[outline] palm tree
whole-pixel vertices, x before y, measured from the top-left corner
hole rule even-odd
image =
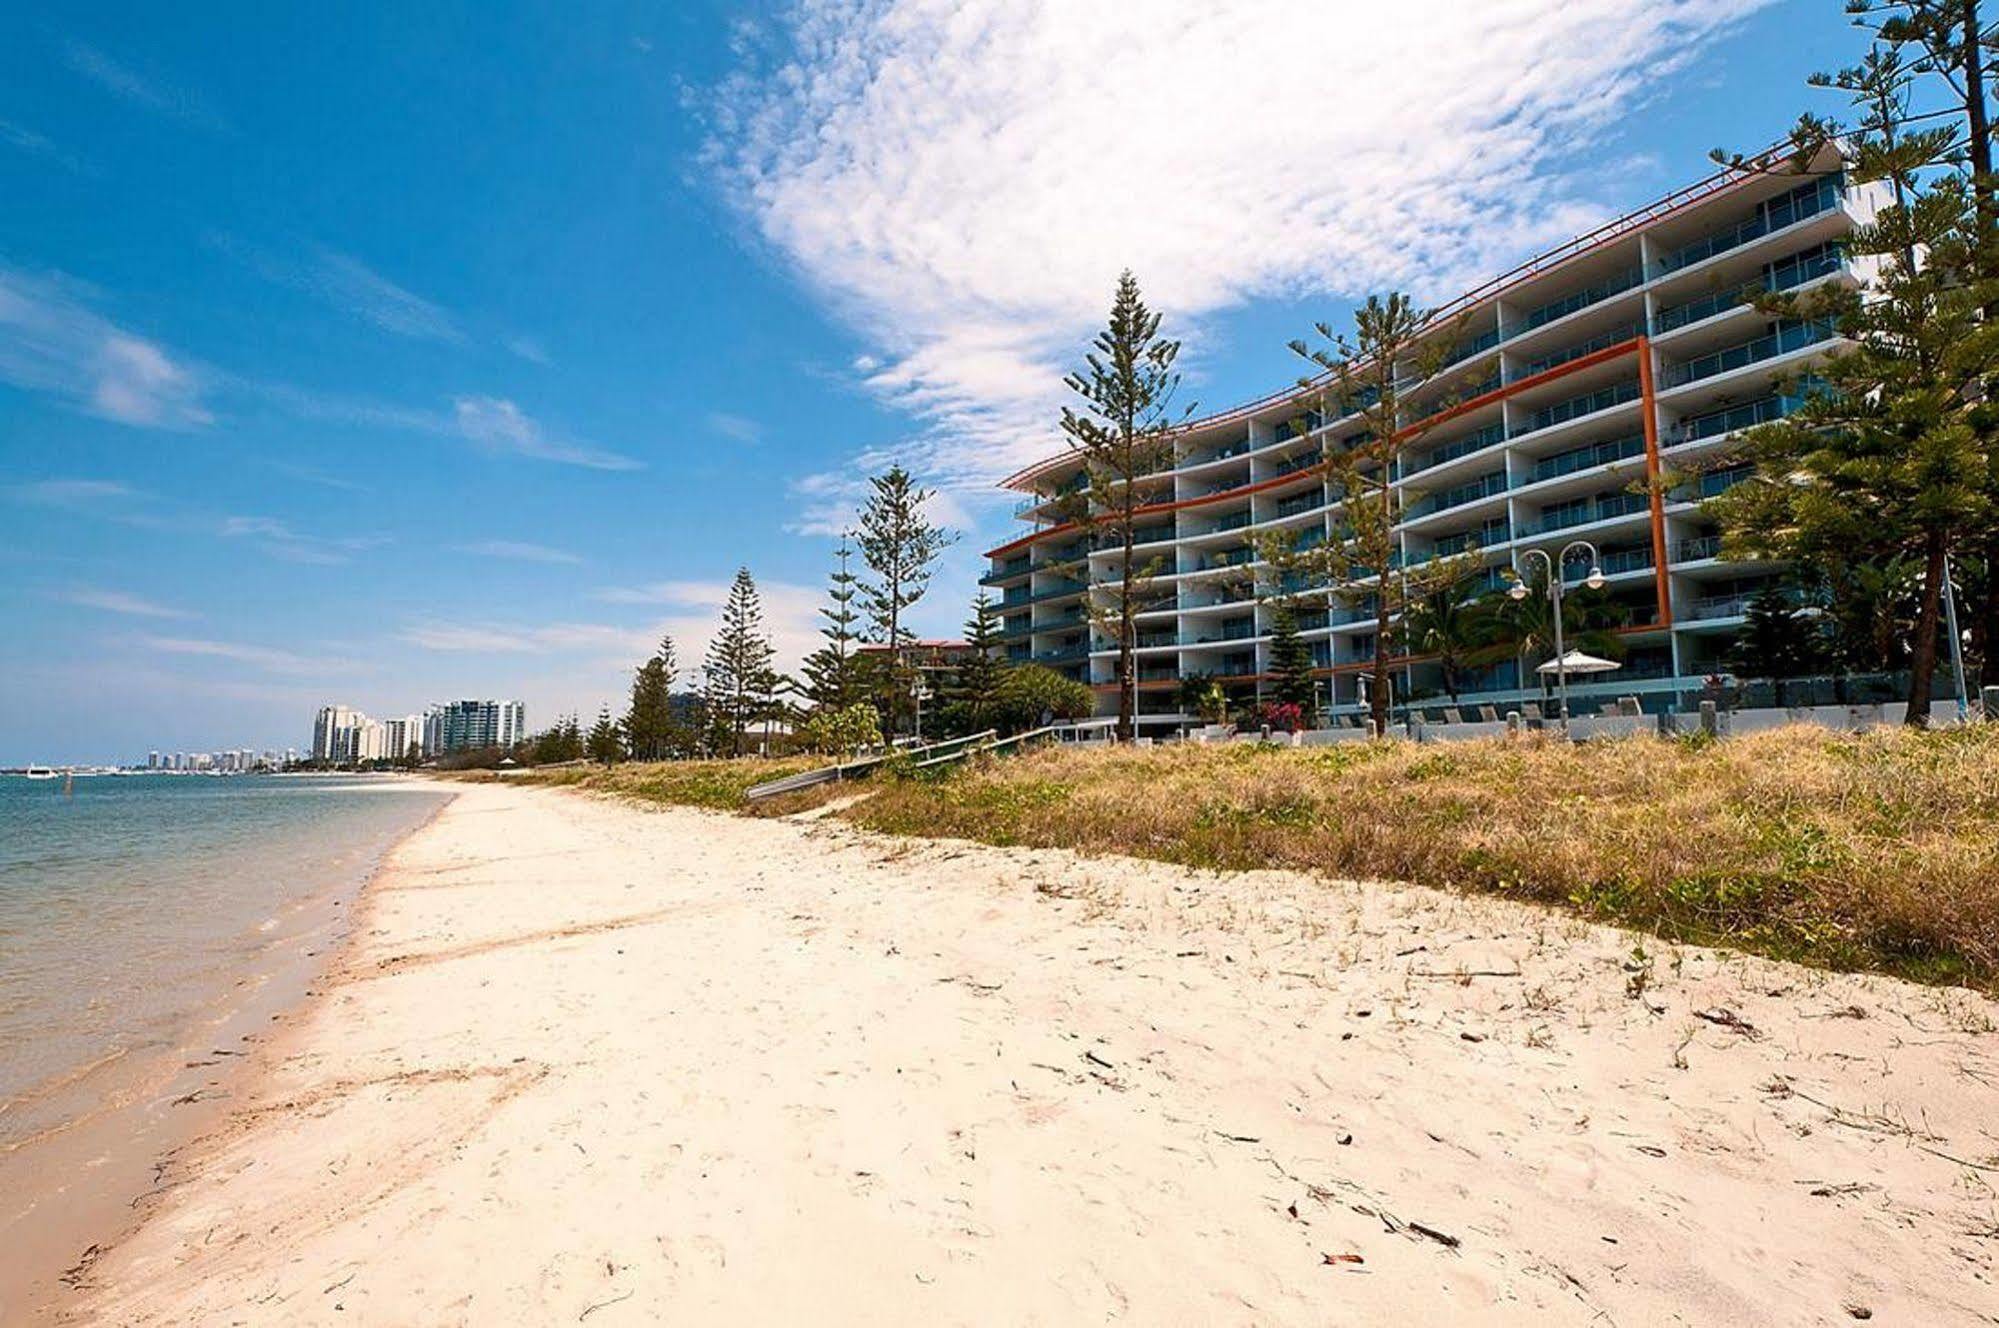
[[[1467,598],[1463,582],[1430,589],[1410,601],[1403,613],[1407,644],[1410,654],[1434,656],[1440,667],[1444,689],[1455,707],[1470,670],[1510,654],[1496,620],[1491,597]]]
[[[1555,618],[1545,572],[1532,563],[1522,579],[1528,593],[1519,599],[1497,592],[1482,598],[1480,612],[1489,615],[1491,624],[1487,658],[1494,659],[1512,655],[1520,660],[1523,688],[1530,663],[1553,657],[1555,650]],[[1616,629],[1624,624],[1627,613],[1603,592],[1580,587],[1565,590],[1561,599],[1563,647],[1615,660],[1623,656],[1626,648]],[[1546,677],[1540,679],[1544,694],[1550,685]]]

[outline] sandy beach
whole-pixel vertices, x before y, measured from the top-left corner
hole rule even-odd
[[[135,1324],[953,1323],[1652,1324],[1999,1324],[1999,1006],[1976,996],[1666,945],[1499,900],[1274,873],[1224,877],[1147,863],[868,837],[831,820],[758,821],[501,786],[472,786],[398,849],[364,895],[351,939],[315,994],[262,1043],[263,1065],[205,1137],[165,1162],[140,1230],[95,1257],[57,1307],[62,1322]]]

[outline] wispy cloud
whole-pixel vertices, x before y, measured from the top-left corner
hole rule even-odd
[[[494,539],[450,546],[456,551],[485,558],[552,564],[581,564],[584,560],[574,553],[536,543]]]
[[[285,254],[250,244],[226,232],[214,229],[203,237],[208,246],[235,259],[271,283],[306,293],[333,309],[398,337],[461,345],[467,339],[456,316],[439,303],[411,291],[354,256],[322,246],[311,246],[302,254]]]
[[[80,587],[56,593],[54,597],[63,602],[82,607],[128,616],[163,619],[187,619],[197,616],[123,591],[94,587]]]
[[[227,121],[190,91],[170,86],[154,78],[141,75],[96,47],[72,39],[64,44],[64,62],[73,70],[113,95],[142,108],[194,127],[215,131],[227,131],[230,127]]]
[[[83,284],[59,275],[34,275],[0,267],[0,381],[52,396],[86,413],[136,426],[186,430],[211,423],[213,417],[203,403],[200,376],[188,362],[177,359],[161,346],[115,324],[92,308],[94,292]]]
[[[0,119],[0,142],[20,151],[49,161],[73,173],[81,175],[93,175],[96,171],[86,163],[66,151],[46,136],[25,126]]]
[[[17,499],[34,505],[74,509],[88,508],[145,497],[141,492],[120,482],[95,479],[64,478],[29,482],[11,486],[8,492]]]
[[[538,339],[523,335],[518,335],[508,339],[505,343],[507,349],[519,358],[541,366],[547,366],[552,362],[546,350]]]
[[[223,518],[215,532],[223,538],[248,540],[273,556],[287,561],[316,565],[340,565],[349,562],[354,553],[381,546],[389,541],[383,536],[324,537],[299,532],[282,520],[266,516],[234,515]]]
[[[759,442],[762,436],[762,427],[754,420],[732,413],[716,411],[706,415],[706,422],[711,431],[727,439],[741,444],[750,445]]]
[[[139,644],[150,650],[167,654],[221,659],[249,665],[267,672],[282,674],[311,675],[352,671],[354,662],[340,657],[311,657],[286,650],[247,644],[207,639],[147,635],[139,638]]]
[[[414,339],[458,343],[465,339],[454,318],[443,307],[402,287],[351,256],[321,249],[303,275],[306,286],[333,306],[393,334]]]
[[[518,626],[426,620],[411,624],[400,633],[401,640],[426,650],[450,653],[541,654],[585,656],[620,668],[634,666],[653,651],[662,636],[673,637],[684,670],[695,671],[713,638],[729,585],[723,581],[681,580],[600,591],[595,598],[607,603],[656,606],[677,610],[638,625],[572,622]],[[818,610],[824,595],[816,588],[782,582],[759,583],[765,626],[772,639],[779,667],[789,670],[820,643]]]
[[[1352,297],[1395,284],[1437,299],[1603,217],[1607,207],[1576,156],[1665,83],[1713,36],[1767,0],[1494,0],[1408,0],[1389,6],[1258,0],[1054,7],[981,0],[941,7],[921,0],[804,0],[739,47],[743,65],[714,95],[708,157],[726,192],[765,240],[875,345],[853,366],[870,391],[914,417],[916,435],[881,448],[948,488],[972,491],[1051,449],[1061,373],[1102,318],[1118,270],[1133,267],[1173,333],[1197,336],[1202,318],[1258,298]],[[1147,108],[1107,153],[1099,136],[1077,132],[1115,107]],[[1286,373],[1284,351],[1273,346],[1273,377]]]
[[[584,444],[552,439],[541,425],[510,400],[483,396],[461,396],[454,400],[454,418],[462,436],[487,450],[602,470],[622,471],[642,469],[642,463],[623,455]]]
[[[347,478],[331,475],[313,468],[292,463],[276,461],[264,461],[264,465],[271,470],[292,479],[318,487],[357,494],[370,492],[367,486]]]

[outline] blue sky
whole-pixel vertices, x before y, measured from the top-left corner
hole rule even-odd
[[[956,630],[986,546],[1009,528],[993,479],[1053,445],[1060,375],[1128,262],[1186,340],[1187,397],[1218,408],[1290,380],[1286,341],[1373,288],[1404,284],[1433,299],[1704,173],[1706,149],[1772,141],[1811,100],[1803,76],[1856,50],[1835,1],[1494,0],[1473,25],[1453,0],[1361,5],[1152,0],[1147,16],[978,1],[961,6],[808,1],[779,7],[699,4],[345,6],[339,14],[249,3],[0,14],[0,605],[19,628],[0,639],[0,761],[130,759],[150,749],[301,745],[322,700],[394,715],[461,694],[524,696],[532,723],[615,699],[650,640],[671,631],[692,663],[735,566],[751,567],[786,655],[807,646],[832,542],[865,472],[901,457],[941,491],[936,513],[964,531],[920,617],[927,632]]]

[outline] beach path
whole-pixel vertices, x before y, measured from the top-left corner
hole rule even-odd
[[[1981,997],[1665,945],[1505,901],[1273,873],[1221,876],[1123,860],[874,838],[830,820],[755,820],[503,786],[472,786],[398,849],[369,892],[349,948],[310,1004],[277,1025],[228,1123],[167,1165],[140,1230],[96,1258],[64,1313],[78,1322],[295,1324],[798,1323],[1675,1324],[1999,1324],[1999,1008]]]

